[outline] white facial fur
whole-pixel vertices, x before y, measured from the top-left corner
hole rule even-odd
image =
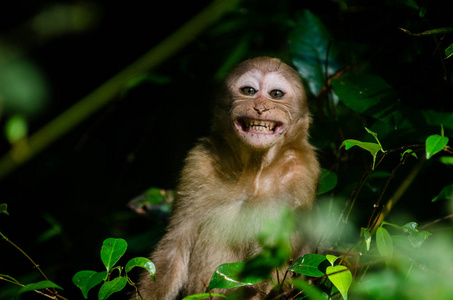
[[[233,84],[234,105],[233,114],[233,120],[236,131],[241,139],[250,146],[261,149],[270,147],[276,141],[287,131],[291,117],[291,113],[287,106],[295,106],[294,100],[296,97],[296,93],[292,85],[288,82],[284,76],[277,72],[272,72],[264,73],[258,70],[250,70],[239,77]],[[244,87],[252,87],[256,92],[251,95],[241,92]],[[276,98],[270,94],[274,89],[284,93],[282,97]]]
[[[236,81],[235,88],[237,89],[248,86],[252,87],[258,91],[257,95],[269,96],[269,92],[276,89],[282,91],[286,94],[294,95],[295,92],[292,86],[282,75],[277,72],[264,73],[258,70],[252,70],[245,73]]]

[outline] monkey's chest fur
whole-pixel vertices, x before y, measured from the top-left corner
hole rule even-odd
[[[284,209],[294,209],[304,205],[303,195],[297,193],[296,185],[302,186],[302,190],[308,190],[303,186],[312,182],[304,182],[304,173],[310,173],[301,167],[296,158],[289,155],[279,161],[278,166],[270,165],[237,166],[225,159],[226,155],[213,153],[211,148],[201,144],[190,153],[186,161],[186,167],[183,172],[178,194],[180,200],[177,209],[184,210],[189,218],[197,218],[193,221],[197,224],[197,236],[194,241],[194,251],[201,251],[196,245],[215,244],[218,251],[227,251],[241,248],[244,261],[260,250],[257,239],[266,224],[278,222]],[[223,157],[222,161],[215,160],[217,156]]]

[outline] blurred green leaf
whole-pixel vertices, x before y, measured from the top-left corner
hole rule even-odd
[[[8,275],[4,274],[0,274],[0,278],[1,277],[5,278],[11,281],[12,282],[14,282],[20,285],[20,282],[14,278]]]
[[[7,61],[2,54],[0,57],[0,105],[7,114],[17,114],[29,116],[35,115],[43,110],[47,101],[48,95],[47,84],[41,71],[30,61],[23,58]],[[15,51],[15,49],[4,49],[3,47],[2,52],[5,51]]]
[[[171,82],[171,78],[170,77],[155,73],[151,73],[145,74],[141,74],[134,77],[129,80],[126,85],[125,88],[126,91],[133,89],[145,83],[150,83],[158,85],[162,85],[167,84]]]
[[[451,185],[449,185],[443,188],[439,194],[436,197],[432,199],[432,202],[435,202],[442,199],[451,200],[453,200],[453,184]]]
[[[191,300],[208,299],[212,299],[212,297],[215,297],[228,298],[224,295],[213,293],[205,293],[201,294],[191,295],[183,298],[182,300]]]
[[[451,165],[453,165],[453,157],[448,157],[444,156],[446,157],[440,157],[440,161],[444,164]]]
[[[124,277],[120,276],[110,281],[106,281],[101,287],[99,291],[98,296],[99,300],[104,300],[106,299],[114,293],[120,291],[126,286],[127,282],[127,277]]]
[[[49,213],[45,213],[44,212],[43,217],[51,226],[51,228],[47,230],[38,236],[36,239],[38,243],[41,243],[59,235],[63,232],[63,228],[60,222],[51,215]]]
[[[327,267],[326,271],[326,275],[327,273],[329,279],[333,284],[339,291],[345,300],[347,300],[348,296],[348,290],[352,283],[352,276],[351,272],[347,269],[347,267],[340,265],[336,266],[331,266]]]
[[[450,58],[453,54],[453,43],[449,45],[445,50],[445,52],[446,58]]]
[[[127,248],[127,243],[124,239],[116,238],[109,238],[104,240],[100,253],[101,259],[107,270],[108,273],[112,268],[125,253]]]
[[[439,152],[443,150],[447,145],[449,140],[448,137],[443,136],[439,135],[435,134],[437,135],[432,135],[427,138],[425,143],[426,145],[426,158],[429,159],[434,155]]]
[[[253,35],[249,32],[243,35],[243,37],[239,38],[235,46],[226,59],[220,67],[217,72],[214,76],[215,79],[219,81],[223,79],[232,68],[236,65],[238,61],[241,61],[248,51],[250,42]]]
[[[314,300],[324,300],[329,299],[326,294],[322,292],[316,287],[311,285],[305,281],[299,278],[295,278],[292,280],[292,284],[294,284],[298,289],[302,291],[310,298],[307,299]],[[300,298],[295,298],[298,299]]]
[[[296,26],[290,35],[289,42],[292,61],[297,70],[306,81],[309,93],[316,95],[326,83],[326,72],[325,67],[326,65],[328,74],[332,74],[343,67],[340,57],[340,52],[336,43],[332,44],[329,50],[329,45],[332,41],[331,34],[320,19],[308,10],[303,10],[296,18]],[[328,63],[326,63],[327,57],[328,53]]]
[[[421,112],[427,124],[433,126],[443,126],[452,130],[453,130],[453,114],[449,112],[442,112],[431,110],[424,110]]]
[[[337,175],[333,172],[331,172],[323,168],[322,168],[319,182],[318,186],[317,195],[319,195],[327,192],[333,189],[337,184]]]
[[[26,119],[21,115],[14,115],[8,119],[5,126],[5,130],[6,136],[11,145],[26,137],[28,132],[28,125]]]
[[[432,235],[430,232],[426,231],[420,231],[416,228],[418,228],[418,224],[415,222],[409,222],[402,226],[403,231],[409,234],[409,238],[408,236],[409,241],[412,246],[412,247],[417,248],[421,247],[425,240],[431,235]]]
[[[227,289],[237,287],[243,286],[249,284],[255,284],[261,281],[267,277],[265,274],[262,278],[248,278],[242,279],[240,274],[244,271],[245,263],[241,262],[236,263],[229,263],[220,265],[215,271],[208,286],[208,290],[211,290],[215,288]]]
[[[49,288],[53,288],[63,290],[63,288],[52,282],[47,280],[46,280],[35,283],[29,284],[28,284],[21,288],[18,292],[18,294],[21,294],[25,292],[28,292],[36,290],[40,290]]]
[[[8,215],[9,215],[9,212],[7,210],[7,205],[6,203],[2,203],[1,205],[0,203],[0,213],[2,213]]]
[[[366,248],[368,252],[370,250],[371,242],[371,234],[367,229],[362,227],[361,230],[360,237],[361,235],[364,239],[366,244]]]
[[[412,8],[418,10],[419,8],[418,4],[413,0],[386,0],[385,3],[386,6],[403,6]]]
[[[279,219],[275,222],[268,222],[264,224],[263,228],[258,237],[260,245],[262,248],[260,253],[245,263],[244,271],[241,273],[242,278],[261,278],[265,275],[270,273],[274,269],[280,267],[288,261],[291,255],[291,246],[289,242],[295,226],[295,218],[294,213],[288,210],[283,210]]]
[[[352,110],[383,121],[392,123],[393,127],[397,127],[402,115],[399,111],[400,101],[396,93],[388,83],[380,77],[375,75],[363,73],[356,73],[350,72],[338,79],[332,79],[332,86],[335,93],[339,98],[342,103]]]
[[[384,228],[383,227],[379,227],[376,232],[376,244],[379,252],[382,256],[387,257],[392,257],[393,255],[393,243],[392,238],[388,231]]]

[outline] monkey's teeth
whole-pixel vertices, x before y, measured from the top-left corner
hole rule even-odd
[[[245,127],[252,130],[262,132],[269,132],[274,131],[276,125],[275,122],[270,121],[258,120],[246,120],[244,123]]]

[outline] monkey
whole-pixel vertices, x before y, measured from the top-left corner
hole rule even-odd
[[[306,94],[298,72],[277,58],[259,57],[244,61],[231,70],[219,91],[219,96],[214,109],[210,136],[199,140],[198,144],[188,153],[181,174],[174,205],[167,231],[152,254],[151,259],[156,266],[155,283],[149,275],[143,275],[138,284],[138,291],[144,299],[163,300],[181,299],[190,294],[204,293],[214,271],[220,264],[246,261],[258,254],[261,250],[257,237],[266,222],[276,221],[282,209],[309,211],[314,201],[320,169],[314,148],[308,141],[308,130],[311,119],[309,113]],[[272,282],[265,282],[251,286],[245,299],[263,299],[272,288]],[[307,249],[302,238],[291,239],[292,258],[297,259]],[[229,291],[218,289],[218,293],[225,294]]]

